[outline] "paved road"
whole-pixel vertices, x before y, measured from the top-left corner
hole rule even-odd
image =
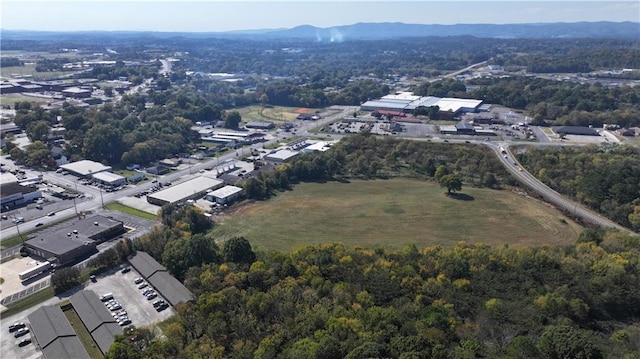
[[[573,201],[566,198],[557,192],[547,186],[530,173],[523,168],[509,150],[510,143],[497,143],[485,142],[484,144],[493,150],[496,155],[512,174],[526,186],[537,193],[549,202],[561,208],[568,213],[572,214],[581,218],[586,222],[594,224],[598,226],[609,228],[614,228],[626,232],[633,233],[628,229],[584,207]],[[506,158],[500,151],[499,146],[501,146],[507,151]]]

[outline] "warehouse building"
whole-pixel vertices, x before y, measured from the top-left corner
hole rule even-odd
[[[147,195],[147,200],[149,203],[161,206],[168,204],[182,203],[190,199],[194,199],[199,197],[203,197],[207,192],[207,190],[214,190],[223,186],[223,181],[216,178],[204,175],[198,177],[170,187],[161,191]]]
[[[2,211],[11,209],[30,203],[34,200],[42,197],[42,193],[35,187],[21,185],[15,182],[8,183],[4,183],[0,184],[0,204],[2,207]]]
[[[207,193],[206,198],[208,201],[217,203],[222,205],[231,203],[242,195],[243,189],[239,187],[228,185],[230,186],[225,186],[214,191]]]
[[[71,304],[83,323],[87,330],[89,332],[103,354],[107,352],[115,340],[115,336],[123,334],[123,329],[109,312],[105,306],[94,292],[89,290],[83,290],[74,294],[70,299]]]
[[[44,306],[39,308],[28,316],[28,320],[36,343],[43,353],[44,358],[50,359],[69,358],[79,359],[90,358],[86,350],[83,346],[69,322],[60,307],[56,306]]]
[[[273,122],[267,121],[251,121],[244,126],[247,128],[252,129],[267,130],[275,128],[275,124]]]
[[[138,251],[129,258],[129,262],[134,268],[151,286],[174,307],[179,304],[193,300],[194,296],[182,283],[168,273],[166,268],[160,264],[146,252]]]
[[[290,150],[286,149],[282,149],[277,151],[276,151],[265,156],[264,160],[273,162],[278,163],[284,163],[289,161],[299,155],[299,152],[297,151]]]
[[[101,163],[89,160],[83,160],[65,164],[59,167],[79,177],[87,177],[97,173],[111,171],[113,167],[103,165]]]
[[[57,231],[43,231],[37,232],[35,237],[25,242],[25,247],[30,254],[36,257],[51,261],[59,265],[63,265],[81,260],[96,252],[96,245],[109,239],[117,236],[125,232],[123,222],[99,215],[94,215],[92,217],[69,221],[67,226]]]
[[[126,178],[117,174],[109,172],[102,172],[91,175],[95,180],[100,183],[108,186],[115,187],[121,186],[126,184]]]
[[[562,137],[566,135],[571,135],[592,136],[600,136],[599,132],[593,128],[589,127],[581,126],[556,126],[551,129],[557,134]]]
[[[457,115],[461,113],[478,112],[482,104],[482,100],[453,98],[442,98],[430,96],[422,97],[413,95],[411,92],[401,92],[394,94],[385,96],[379,99],[367,101],[361,105],[361,110],[366,111],[387,111],[407,113],[412,113],[417,107],[429,107],[438,106],[441,113],[445,113],[453,115]]]

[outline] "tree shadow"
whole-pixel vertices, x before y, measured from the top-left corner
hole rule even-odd
[[[447,196],[454,199],[464,201],[472,201],[476,199],[472,196],[464,193],[447,193]]]

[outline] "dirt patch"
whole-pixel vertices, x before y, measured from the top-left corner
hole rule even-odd
[[[295,110],[296,113],[301,114],[311,113],[312,111],[311,109],[307,108],[299,108]]]

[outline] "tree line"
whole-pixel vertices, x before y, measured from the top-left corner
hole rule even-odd
[[[453,146],[448,144],[401,140],[390,137],[379,137],[364,133],[344,138],[329,151],[303,155],[289,163],[283,164],[270,171],[263,171],[243,182],[246,196],[251,199],[267,199],[277,190],[286,190],[299,181],[317,181],[340,180],[351,178],[387,178],[395,176],[405,176],[437,181],[449,190],[459,190],[462,183],[473,186],[495,188],[517,184],[491,151],[482,146],[465,145]]]
[[[527,170],[553,189],[580,202],[620,224],[640,232],[640,150],[632,146],[620,146],[602,145],[604,146],[543,148],[530,149],[517,155],[518,160]]]
[[[616,231],[587,230],[575,245],[566,247],[517,248],[459,244],[452,248],[435,247],[417,248],[409,243],[401,252],[378,248],[350,247],[337,243],[303,247],[288,253],[252,251],[247,240],[233,239],[233,248],[222,250],[235,255],[219,255],[193,265],[184,272],[184,283],[197,297],[196,301],[178,307],[175,315],[162,325],[163,337],[140,343],[130,335],[144,334],[144,329],[131,328],[127,336],[118,337],[105,358],[205,357],[216,358],[444,358],[630,358],[640,355],[640,329],[631,319],[640,316],[640,290],[636,284],[640,279],[639,242]]]

